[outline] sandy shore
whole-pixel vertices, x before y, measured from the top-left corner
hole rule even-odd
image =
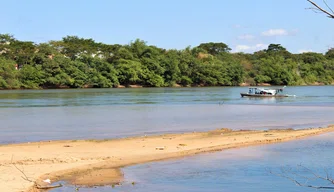
[[[251,131],[232,131],[225,129],[203,132],[138,137],[121,139],[105,140],[84,140],[62,141],[53,141],[29,143],[5,145],[0,146],[0,187],[2,192],[31,191],[39,191],[34,188],[34,182],[41,186],[47,184],[41,181],[48,178],[52,181],[65,180],[78,185],[103,185],[121,182],[123,178],[122,172],[118,168],[129,165],[174,158],[206,152],[216,151],[233,148],[287,141],[305,137],[334,131],[334,126],[330,126],[326,128],[320,128],[296,130],[289,129],[285,130]]]

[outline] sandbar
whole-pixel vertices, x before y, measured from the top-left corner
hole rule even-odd
[[[2,192],[26,192],[39,191],[36,187],[51,185],[42,181],[49,178],[53,182],[64,180],[74,185],[87,186],[109,185],[120,184],[123,180],[123,174],[120,168],[131,165],[187,156],[207,152],[219,151],[234,148],[266,144],[289,141],[334,131],[334,124],[327,127],[321,128],[270,130],[241,130],[235,131],[225,128],[204,132],[197,132],[174,134],[168,134],[148,136],[142,136],[118,139],[92,140],[41,141],[37,142],[2,145],[0,147],[0,187]]]

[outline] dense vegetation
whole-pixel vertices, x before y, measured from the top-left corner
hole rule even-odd
[[[51,41],[47,43],[36,44],[28,41],[20,41],[7,34],[0,34],[0,88],[4,89],[33,88],[71,88],[94,87],[103,88],[133,85],[140,85],[150,87],[162,87],[179,85],[184,86],[235,86],[245,83],[252,85],[266,83],[274,85],[300,85],[321,83],[331,85],[334,81],[334,49],[330,49],[326,54],[314,53],[292,54],[279,44],[270,44],[267,49],[250,54],[240,53],[230,53],[230,48],[225,43],[203,43],[193,48],[188,47],[182,50],[169,49],[169,50],[148,45],[143,41],[138,39],[127,45],[121,45],[117,44],[111,45],[96,42],[92,39],[86,39],[73,36],[68,36],[59,41]]]

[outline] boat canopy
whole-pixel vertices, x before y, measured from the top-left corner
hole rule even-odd
[[[250,87],[249,90],[250,95],[251,93],[258,94],[265,94],[276,95],[277,91],[278,90],[272,89],[267,89],[260,87]]]

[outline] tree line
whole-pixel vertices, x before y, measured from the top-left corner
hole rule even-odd
[[[251,54],[245,53],[231,53],[229,46],[221,42],[216,42],[203,43],[195,47],[187,47],[181,50],[160,48],[152,45],[148,45],[145,41],[138,39],[125,45],[100,43],[90,39],[80,38],[76,36],[66,36],[60,40],[37,44],[30,41],[21,41],[8,34],[0,34],[0,89],[28,89],[51,88],[84,88],[88,87],[99,88],[106,88],[123,86],[138,85],[146,87],[198,86],[237,86],[243,83],[249,85],[269,84],[274,85],[287,85],[334,84],[334,49],[329,49],[325,54],[312,52],[297,54],[292,54],[279,44],[270,44],[267,49],[261,50]]]

